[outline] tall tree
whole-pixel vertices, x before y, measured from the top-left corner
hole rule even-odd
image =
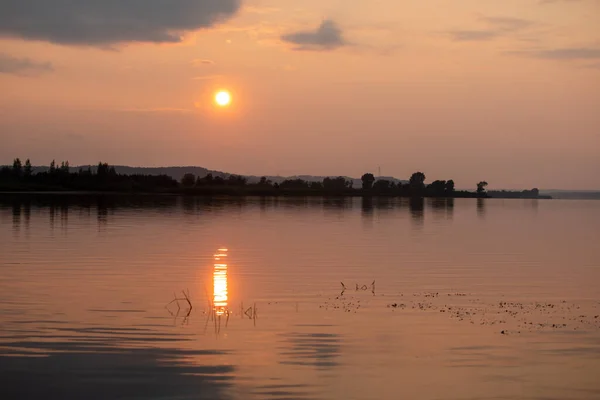
[[[391,192],[392,186],[392,182],[388,180],[382,179],[378,179],[373,185],[373,186],[372,190],[377,193],[381,194],[385,194]]]
[[[64,161],[62,162],[61,163],[60,172],[63,173],[67,174],[70,172],[70,168],[69,163],[68,161]]]
[[[446,180],[446,184],[445,191],[447,196],[452,196],[455,190],[455,184],[453,180],[451,179],[447,181]]]
[[[27,159],[25,163],[24,172],[24,176],[28,178],[29,177],[31,177],[33,170],[32,171],[32,166],[30,160],[31,159]]]
[[[420,172],[416,172],[411,175],[409,182],[411,193],[411,195],[415,196],[418,195],[422,195],[423,191],[424,191],[425,185],[424,183],[426,178],[424,173]]]
[[[361,177],[362,185],[362,189],[365,190],[371,190],[375,179],[374,175],[371,173],[366,173]]]
[[[488,185],[488,183],[486,181],[482,181],[477,184],[477,193],[479,194],[483,194],[485,193],[485,189]]]
[[[435,181],[428,185],[427,188],[427,192],[431,195],[437,197],[442,197],[445,195],[446,191],[446,181],[442,180],[435,180]]]
[[[13,172],[13,174],[18,177],[22,176],[23,171],[22,164],[21,160],[19,158],[15,158],[13,162],[13,168],[12,166]]]

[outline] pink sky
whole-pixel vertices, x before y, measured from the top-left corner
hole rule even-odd
[[[174,0],[167,11],[157,0],[96,1],[69,8],[67,0],[30,0],[26,6],[16,0],[0,0],[0,164],[12,162],[13,157],[30,158],[35,165],[49,164],[52,159],[69,160],[72,165],[102,162],[140,166],[196,165],[241,174],[298,174],[359,176],[367,171],[403,178],[420,169],[429,180],[454,178],[458,187],[474,187],[479,180],[488,180],[491,188],[539,188],[600,189],[600,0],[476,0],[374,1],[310,0],[301,2],[286,0]],[[230,89],[235,103],[226,110],[216,108],[210,99],[218,88]]]

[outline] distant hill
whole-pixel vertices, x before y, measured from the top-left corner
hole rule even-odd
[[[194,166],[153,167],[137,167],[114,165],[115,170],[120,174],[125,174],[130,175],[134,174],[153,175],[167,175],[179,181],[187,173],[191,173],[198,177],[203,177],[210,173],[214,176],[218,176],[226,178],[233,174],[227,172],[212,170],[206,168]],[[275,183],[280,183],[287,179],[300,179],[311,182],[321,182],[326,176],[298,175],[292,176],[264,176],[269,180]],[[79,169],[90,169],[95,172],[97,166],[93,165],[85,165],[81,166],[70,167],[73,172]],[[407,183],[408,181],[395,178],[382,176],[375,178],[378,180],[383,179],[398,183],[398,182]],[[247,178],[249,183],[258,182],[262,176],[248,175],[241,175]],[[355,188],[361,187],[362,183],[359,178],[343,177],[346,179],[352,181]],[[33,166],[34,173],[44,172],[50,168],[46,166]],[[332,178],[338,176],[328,176]]]

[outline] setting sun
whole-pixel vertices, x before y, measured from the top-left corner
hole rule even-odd
[[[220,91],[215,94],[215,100],[216,104],[222,107],[228,106],[231,102],[231,97],[230,92],[222,90],[224,91]]]

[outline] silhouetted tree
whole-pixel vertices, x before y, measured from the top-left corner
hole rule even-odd
[[[304,189],[309,187],[309,183],[308,182],[301,179],[287,179],[289,180],[285,180],[278,186],[282,189]]]
[[[477,191],[476,189],[477,194],[481,194],[480,195],[485,193],[485,189],[488,185],[489,184],[485,181],[482,181],[477,184]]]
[[[385,194],[390,193],[392,188],[391,186],[391,182],[388,180],[378,179],[373,185],[372,190],[377,193],[381,194]]]
[[[108,176],[109,174],[109,165],[106,163],[99,162],[98,167],[97,165],[96,175],[100,178],[104,178]]]
[[[196,178],[194,174],[192,173],[185,173],[182,178],[181,181],[182,186],[187,187],[192,187],[194,186],[196,182]]]
[[[259,182],[258,185],[261,186],[270,186],[272,185],[272,181],[268,179],[264,176],[262,177],[261,177]]]
[[[242,186],[246,185],[247,179],[244,177],[236,175],[229,175],[228,179],[227,180],[227,184],[233,186]]]
[[[453,180],[451,179],[447,181],[446,180],[445,191],[446,195],[448,196],[452,196],[455,190],[455,184]]]
[[[419,196],[423,194],[425,186],[424,182],[426,178],[424,173],[420,172],[416,172],[411,175],[409,182],[410,187],[411,195],[415,196]]]
[[[21,160],[19,158],[15,158],[13,162],[12,173],[18,178],[22,176],[23,172]]]
[[[328,177],[324,178],[323,183],[322,185],[325,190],[338,191],[344,191],[347,187],[348,189],[348,184],[345,178],[340,176],[341,177],[333,178]]]
[[[198,185],[212,185],[214,180],[212,173],[208,173],[207,175],[202,178],[198,178],[197,182],[195,183]]]
[[[24,176],[27,178],[31,177],[32,175],[33,170],[32,167],[30,160],[31,159],[27,159],[25,163],[24,172]]]
[[[534,188],[531,190],[531,194],[535,197],[538,197],[539,195],[539,190],[538,188]]]
[[[375,178],[373,174],[371,173],[366,173],[361,177],[362,185],[362,189],[365,190],[371,190],[374,182],[375,182]]]
[[[427,186],[427,193],[432,196],[437,197],[441,197],[445,195],[446,193],[446,181],[442,180],[436,180]]]
[[[51,164],[50,165],[49,172],[51,175],[55,173],[56,171],[56,164],[55,160],[52,160]]]
[[[69,163],[68,161],[65,161],[61,162],[60,172],[64,174],[68,174],[70,171]]]

